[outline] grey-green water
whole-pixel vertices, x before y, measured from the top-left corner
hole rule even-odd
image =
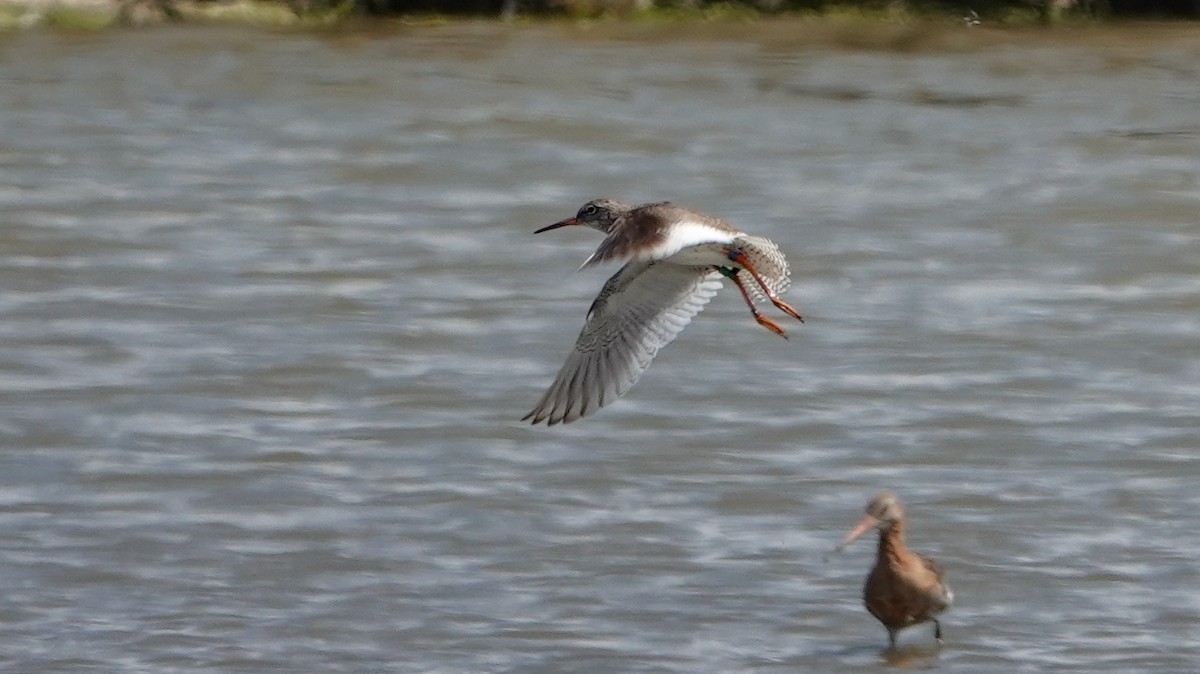
[[[8,672],[870,672],[892,663],[960,672],[1194,672],[1200,659],[1200,528],[1200,60],[1194,47],[1028,46],[950,53],[851,53],[742,42],[568,40],[554,29],[481,27],[371,37],[274,35],[198,27],[90,36],[10,35],[0,46],[0,670]],[[796,282],[788,297],[809,319],[784,342],[754,324],[732,288],[717,297],[620,402],[571,427],[533,428],[518,423],[551,380],[609,270],[573,271],[599,240],[593,231],[530,234],[596,196],[681,202],[776,240],[791,258]],[[882,654],[886,636],[857,600],[873,545],[830,551],[879,488],[893,488],[909,504],[911,545],[941,560],[957,593],[940,652],[924,627],[903,634],[900,656]]]

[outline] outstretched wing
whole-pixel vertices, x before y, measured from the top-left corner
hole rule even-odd
[[[583,328],[572,351],[554,381],[535,408],[522,419],[549,425],[574,421],[602,407],[625,393],[647,368],[659,349],[671,342],[721,287],[720,274],[709,267],[633,261],[627,264],[608,280],[591,306]]]

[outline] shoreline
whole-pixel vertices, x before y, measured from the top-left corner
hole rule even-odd
[[[519,30],[533,28],[558,32],[573,39],[591,41],[657,39],[665,38],[756,42],[765,46],[784,45],[868,51],[967,51],[1006,46],[1145,46],[1179,42],[1192,46],[1200,36],[1200,22],[1187,19],[1132,19],[1070,15],[1047,23],[1027,14],[999,20],[955,16],[949,13],[860,11],[845,8],[823,12],[764,12],[741,6],[719,6],[696,10],[654,9],[589,17],[524,13],[507,19],[498,15],[432,14],[364,16],[349,6],[304,12],[296,9],[299,0],[0,0],[0,36],[29,31],[94,31],[156,25],[187,26],[240,26],[252,29],[375,34],[419,30],[456,34],[491,29]],[[753,36],[739,35],[738,26],[754,24]]]

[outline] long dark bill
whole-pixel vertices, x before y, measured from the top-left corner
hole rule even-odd
[[[539,229],[534,232],[535,234],[544,232],[566,226],[577,225],[579,224],[577,218],[572,217]]]

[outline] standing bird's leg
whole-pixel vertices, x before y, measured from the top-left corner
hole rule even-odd
[[[888,627],[889,647],[891,650],[895,650],[896,646],[896,630],[889,628]]]
[[[933,620],[935,627],[935,638],[939,644],[943,644],[942,631],[940,623],[937,619]]]
[[[739,270],[722,267],[716,268],[721,274],[734,281],[756,321],[763,326],[787,340],[787,336],[783,329],[762,314],[756,307],[753,301],[738,275]]]
[[[785,302],[778,298],[770,289],[755,269],[754,269],[745,253],[738,251],[733,251],[728,254],[729,259],[748,271],[758,284],[771,302],[778,308],[803,323],[804,321],[802,317],[798,312]]]

